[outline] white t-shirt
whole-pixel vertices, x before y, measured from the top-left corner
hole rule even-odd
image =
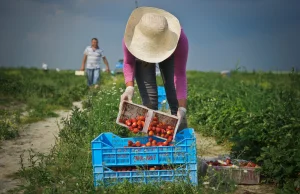
[[[103,50],[99,48],[95,50],[92,50],[94,49],[90,46],[87,46],[85,50],[84,49],[84,54],[87,55],[86,68],[89,69],[93,69],[100,68],[101,60],[104,56]]]

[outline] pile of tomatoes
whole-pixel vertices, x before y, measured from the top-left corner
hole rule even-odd
[[[159,142],[155,142],[154,140],[154,143],[150,142],[149,141],[147,145],[144,146],[160,146],[160,144],[163,146],[167,146],[173,139],[175,127],[167,124],[158,120],[158,117],[153,117],[150,124],[148,128],[148,135],[151,136],[155,135],[162,138],[166,139],[166,141],[161,143]],[[118,121],[126,125],[129,129],[131,131],[136,134],[137,133],[142,131],[145,124],[145,116],[136,116],[138,117],[124,120],[121,119]],[[135,146],[138,147],[143,146],[138,143],[139,146]]]
[[[210,166],[230,166],[234,165],[232,164],[230,159],[226,159],[225,161],[221,160],[209,161],[205,162]]]
[[[145,124],[145,116],[138,116],[135,118],[133,118],[125,120],[125,121],[121,119],[120,120],[119,122],[124,123],[127,127],[128,125],[129,130],[136,134],[137,133],[141,131],[142,131],[143,128]]]
[[[128,146],[124,146],[127,147],[145,147],[160,146],[174,146],[174,145],[169,143],[172,141],[167,140],[163,142],[155,140],[154,141],[152,137],[149,137],[148,140],[149,141],[145,144],[141,144],[141,142],[140,141],[136,141],[135,143],[130,140],[128,142]]]
[[[132,166],[127,167],[129,166],[119,167],[115,167],[109,168],[112,170],[118,172],[130,171],[147,170],[172,170],[178,167],[174,166],[166,165],[157,165],[155,166],[144,166],[140,167]]]
[[[221,160],[209,161],[205,162],[210,166],[234,166],[234,164],[230,161],[232,160],[228,158],[225,160]],[[258,165],[250,161],[248,162],[239,162],[239,167],[258,167]]]
[[[258,165],[253,162],[249,161],[250,162],[240,162],[239,165],[241,167],[260,167]]]
[[[148,131],[148,135],[151,136],[155,135],[163,138],[167,139],[168,142],[171,142],[173,140],[174,130],[175,127],[164,123],[165,122],[159,122],[158,118],[154,116],[149,126]]]

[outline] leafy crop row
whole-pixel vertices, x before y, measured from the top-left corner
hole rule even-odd
[[[300,89],[300,75],[293,73],[287,75],[267,74],[246,74],[236,73],[229,77],[221,77],[218,75],[199,73],[194,72],[190,75],[196,79],[189,79],[189,104],[194,104],[189,109],[189,121],[197,129],[206,135],[216,137],[219,143],[229,141],[232,145],[231,153],[233,157],[252,160],[258,162],[262,165],[263,169],[262,174],[266,177],[265,181],[273,182],[289,194],[295,192],[295,188],[300,187],[300,97],[299,93]]]

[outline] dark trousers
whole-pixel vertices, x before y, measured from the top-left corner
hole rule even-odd
[[[148,63],[137,59],[136,62],[135,78],[137,83],[142,100],[144,106],[154,110],[158,110],[158,97],[156,77],[156,67],[154,63]],[[167,100],[172,114],[177,116],[178,106],[178,102],[176,94],[176,91],[174,83],[174,57],[172,56],[158,64],[159,66],[164,85],[166,93]],[[181,125],[179,127],[178,131],[183,130],[181,129],[187,128],[187,119],[183,118]]]

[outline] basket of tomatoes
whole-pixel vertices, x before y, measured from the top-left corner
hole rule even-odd
[[[132,132],[136,134],[140,132],[148,134],[150,136],[154,136],[169,142],[173,141],[177,132],[178,127],[180,123],[178,117],[171,115],[165,113],[160,111],[156,111],[143,106],[125,101],[123,101],[122,105],[119,112],[116,123],[122,126],[126,127]]]
[[[119,111],[116,123],[122,126],[127,128],[134,133],[142,132],[146,133],[147,131],[145,126],[146,118],[149,114],[149,109],[143,106],[125,101],[123,101]]]

